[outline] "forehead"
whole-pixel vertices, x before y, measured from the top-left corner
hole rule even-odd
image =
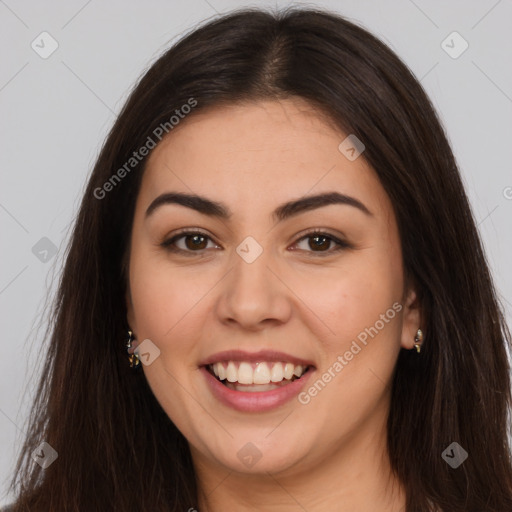
[[[264,101],[219,107],[196,113],[185,119],[153,150],[146,165],[139,198],[146,205],[159,194],[169,191],[180,191],[207,196],[233,206],[233,211],[247,216],[262,208],[272,209],[275,204],[312,193],[334,190],[386,208],[386,196],[375,173],[361,156],[352,162],[338,148],[347,136],[314,107],[302,99],[295,98],[277,101]]]

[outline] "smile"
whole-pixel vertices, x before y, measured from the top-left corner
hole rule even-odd
[[[225,361],[208,365],[208,371],[220,382],[221,382],[230,389],[239,391],[250,392],[261,392],[276,389],[292,382],[298,379],[308,371],[310,366],[298,365],[288,362],[256,362],[256,363],[245,361]]]
[[[271,350],[263,350],[253,353],[236,350],[229,350],[212,355],[199,363],[199,369],[204,377],[209,394],[215,402],[241,412],[264,412],[277,408],[292,400],[302,391],[317,370],[312,361],[295,357],[293,355]]]

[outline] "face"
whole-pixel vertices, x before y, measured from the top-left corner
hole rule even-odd
[[[414,291],[405,287],[400,241],[392,206],[376,175],[364,159],[338,149],[347,135],[336,129],[300,98],[229,106],[194,114],[177,126],[150,154],[137,200],[130,247],[128,321],[140,345],[145,376],[159,403],[189,442],[195,462],[248,473],[291,472],[298,466],[313,467],[361,437],[375,438],[385,424],[389,401],[389,385],[400,347],[411,349],[420,318]]]

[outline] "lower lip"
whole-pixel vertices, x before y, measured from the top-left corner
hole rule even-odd
[[[205,376],[207,382],[212,393],[219,401],[228,406],[237,410],[245,412],[258,412],[267,411],[278,407],[287,402],[299,394],[301,390],[306,384],[313,372],[310,368],[301,378],[283,386],[269,391],[244,392],[230,389],[213,376],[205,367],[201,367],[201,370]]]

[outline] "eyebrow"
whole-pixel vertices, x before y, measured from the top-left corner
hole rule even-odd
[[[368,216],[373,216],[373,214],[362,202],[355,198],[347,195],[336,192],[331,192],[315,195],[305,196],[297,200],[293,200],[285,203],[276,208],[272,214],[272,217],[275,221],[280,222],[304,212],[335,204],[348,205],[358,209]],[[212,217],[228,220],[232,217],[232,213],[228,207],[220,203],[198,195],[175,192],[169,192],[161,195],[154,199],[147,209],[145,215],[146,218],[153,214],[157,208],[167,204],[177,204],[197,211],[202,214]]]

